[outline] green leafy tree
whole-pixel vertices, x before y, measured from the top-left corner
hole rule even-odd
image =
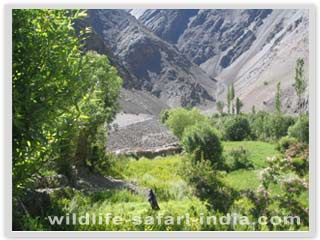
[[[275,140],[277,140],[284,136],[288,135],[287,134],[288,129],[294,122],[293,118],[290,116],[285,116],[281,114],[271,114],[268,118],[265,124],[265,130],[270,139]]]
[[[252,114],[256,114],[256,110],[255,105],[253,105],[251,110]]]
[[[219,135],[216,130],[207,124],[196,124],[196,125],[188,127],[185,131],[182,138],[182,144],[186,152],[191,154],[195,154],[195,160],[200,161],[201,159],[208,160],[215,166],[219,168],[222,166],[222,154],[223,148],[220,140]]]
[[[31,175],[37,171],[44,161],[54,158],[59,149],[58,139],[62,139],[68,126],[78,114],[70,107],[75,105],[75,100],[81,96],[82,92],[77,90],[81,82],[79,77],[81,66],[81,45],[73,27],[74,22],[84,16],[86,12],[69,10],[13,10],[12,38],[13,42],[12,86],[13,94],[13,185],[19,188],[30,179]]]
[[[234,84],[232,83],[230,90],[230,96],[231,102],[232,114],[236,113],[235,112],[235,106],[234,102],[235,94]]]
[[[275,107],[277,114],[281,114],[281,83],[279,82],[278,81],[277,86],[275,100]]]
[[[290,126],[288,130],[288,135],[297,139],[302,142],[309,143],[309,119],[308,115],[300,115],[300,116],[294,125]]]
[[[226,123],[224,136],[226,140],[237,141],[241,141],[250,136],[250,132],[251,132],[249,123],[247,119],[245,117],[241,116],[236,116],[234,117],[229,119]]]
[[[13,96],[13,189],[18,191],[24,188],[33,181],[35,177],[45,165],[56,166],[58,171],[62,171],[66,175],[71,174],[70,166],[76,162],[78,149],[83,147],[85,162],[90,158],[96,159],[98,149],[104,149],[101,145],[97,148],[99,134],[102,130],[104,122],[110,122],[115,114],[117,106],[116,99],[119,93],[121,82],[114,68],[111,67],[106,57],[93,53],[84,54],[82,50],[85,37],[82,30],[77,34],[74,28],[75,23],[86,15],[86,11],[76,10],[26,10],[13,10],[12,38],[13,42],[12,86]],[[81,137],[88,137],[85,144],[79,144]],[[104,136],[100,143],[105,142]]]
[[[79,117],[79,123],[81,127],[78,133],[76,155],[76,163],[81,166],[85,166],[88,161],[93,166],[96,159],[103,159],[105,151],[106,133],[105,123],[110,123],[113,119],[118,109],[118,104],[117,100],[122,82],[115,68],[111,66],[107,57],[96,53],[97,52],[87,52],[83,58],[83,67],[80,76],[82,80],[86,82],[88,89],[79,101],[78,107],[81,115]],[[101,156],[99,158],[95,155]]]
[[[236,107],[236,113],[237,115],[241,113],[241,108],[243,107],[243,103],[237,96],[236,101],[236,105],[235,103]]]
[[[276,140],[282,137],[287,135],[288,128],[293,124],[294,124],[295,119],[291,116],[286,116],[282,114],[281,115],[268,113],[266,112],[259,111],[255,114],[253,114],[249,115],[249,118],[251,133],[252,138],[261,140],[265,141]]]
[[[225,184],[223,180],[223,177],[220,171],[217,171],[209,160],[202,160],[194,162],[192,159],[187,159],[183,162],[181,171],[183,176],[190,186],[192,186],[195,190],[195,195],[207,203],[210,208],[216,210],[220,212],[227,213],[230,207],[236,196],[236,192]]]
[[[228,85],[227,94],[227,102],[228,114],[230,114],[231,104],[231,89]]]
[[[304,75],[304,62],[303,58],[298,58],[296,63],[295,74],[295,85],[294,83],[296,93],[298,97],[298,109],[300,114],[301,114],[302,108],[301,109],[302,100],[302,96],[306,89],[306,85]]]
[[[219,101],[216,103],[216,107],[219,113],[222,114],[223,112],[224,106],[224,102],[223,101]]]
[[[168,116],[168,118],[165,123],[168,128],[180,139],[181,139],[185,129],[190,126],[194,125],[198,123],[204,123],[208,122],[208,118],[199,112],[199,110],[195,109],[189,110],[182,108],[176,108],[178,109],[173,109],[169,111]]]

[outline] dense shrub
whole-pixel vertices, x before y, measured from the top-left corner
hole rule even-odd
[[[182,167],[182,173],[185,179],[190,185],[194,187],[195,191],[195,195],[201,199],[208,202],[211,208],[222,212],[226,213],[230,207],[237,194],[234,190],[228,187],[223,183],[221,174],[213,168],[211,162],[206,160],[202,160],[195,162],[190,159],[185,161]]]
[[[233,149],[229,152],[227,156],[226,156],[229,169],[230,170],[232,171],[240,169],[252,169],[254,168],[253,163],[249,160],[248,155],[248,151],[241,146],[239,148]]]
[[[291,144],[290,147],[285,151],[285,155],[287,158],[292,160],[292,164],[298,174],[302,176],[309,172],[309,147],[307,144],[298,142],[300,143]]]
[[[165,115],[169,116],[165,122],[165,123],[180,140],[186,127],[194,125],[197,123],[203,123],[208,122],[208,121],[207,117],[203,115],[196,109],[189,110],[182,108],[176,108],[178,109],[173,109],[167,112]]]
[[[266,125],[267,119],[269,115],[267,112],[260,111],[255,114],[250,114],[248,117],[251,133],[251,138],[254,139],[262,140],[266,140],[268,135],[269,135],[266,131]]]
[[[283,137],[279,140],[279,142],[277,148],[280,152],[284,153],[291,145],[298,143],[298,140],[295,138],[287,136]]]
[[[225,133],[224,136],[226,140],[236,141],[240,141],[245,139],[249,137],[250,135],[250,128],[248,120],[244,117],[242,116],[239,116],[232,118],[227,121],[225,129]]]
[[[307,159],[297,158],[293,158],[292,163],[293,166],[296,172],[297,172],[299,176],[303,176],[308,173],[309,167],[309,161]]]
[[[282,137],[287,135],[288,128],[293,124],[294,124],[294,119],[292,118],[293,117],[276,114],[274,115],[270,115],[270,118],[268,122],[267,123],[267,128],[269,128],[270,134],[270,138],[273,139],[279,139]]]
[[[288,134],[289,136],[297,138],[298,140],[302,142],[309,143],[309,119],[307,115],[302,115],[304,116],[300,116],[296,123],[288,129]]]
[[[160,121],[165,124],[166,120],[167,121],[169,117],[170,110],[164,109],[166,110],[164,110],[160,112],[160,116],[158,117],[160,117]]]
[[[241,114],[241,116],[237,115],[221,116],[220,117],[213,115],[211,119],[211,124],[222,132],[226,140],[230,140],[239,141],[246,139],[258,140],[267,141],[273,141],[287,135],[288,128],[295,123],[295,119],[291,116],[287,116],[279,114],[273,114],[261,111],[253,114]]]
[[[290,116],[286,116],[278,114],[271,114],[266,112],[262,112],[262,111],[255,114],[250,114],[248,117],[250,125],[251,133],[251,138],[265,141],[276,140],[282,137],[287,135],[288,128],[292,125],[294,124],[294,118]]]
[[[307,155],[308,157],[309,148],[307,144],[298,142],[299,143],[292,144],[285,152],[285,156],[289,158],[297,157]]]
[[[251,204],[245,203],[245,205],[237,206],[242,210],[241,214],[251,217],[255,221],[261,216],[266,216],[269,218],[272,216],[286,217],[284,216],[299,216],[302,224],[294,224],[289,227],[293,230],[308,226],[309,222],[308,209],[301,200],[302,194],[306,194],[308,190],[308,183],[307,179],[296,176],[296,172],[290,159],[275,156],[267,160],[268,166],[260,172],[260,184],[256,190],[249,189],[241,193],[247,198]],[[281,223],[277,225],[269,224],[264,226],[260,225],[256,226],[255,230],[287,230],[289,226]],[[277,185],[281,187],[281,191],[275,191],[274,186]]]
[[[229,118],[230,120],[230,116],[226,116],[220,115],[222,116],[218,115],[218,116],[213,115],[210,119],[210,125],[214,127],[222,137],[224,135],[225,123],[226,123]]]
[[[186,129],[183,135],[182,139],[182,143],[185,151],[189,153],[194,154],[195,160],[198,161],[202,159],[208,160],[216,167],[221,167],[222,163],[222,154],[223,148],[216,130],[207,124],[201,125],[203,124],[197,124]]]

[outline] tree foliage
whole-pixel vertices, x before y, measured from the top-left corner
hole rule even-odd
[[[235,93],[234,84],[233,83],[231,84],[230,93],[231,104],[232,108],[231,106],[232,110],[232,114],[234,114],[235,109],[234,108],[234,103]]]
[[[91,52],[86,54],[82,53],[82,43],[85,37],[82,33],[77,34],[74,28],[75,22],[86,16],[86,12],[79,10],[13,10],[13,63],[12,68],[13,76],[12,80],[13,96],[13,181],[14,189],[22,189],[40,170],[46,164],[54,165],[68,172],[67,168],[77,159],[77,153],[80,148],[87,153],[86,158],[81,160],[88,161],[87,157],[97,154],[98,129],[103,127],[104,122],[110,122],[115,114],[117,107],[116,99],[121,85],[121,80],[118,76],[115,69],[111,67],[107,58]]]
[[[220,168],[222,165],[222,154],[223,148],[218,134],[215,129],[210,126],[206,124],[197,124],[187,128],[184,133],[182,139],[182,144],[186,152],[190,153],[195,155],[195,160],[200,161],[201,159],[208,160],[212,163],[213,166]]]
[[[167,119],[165,123],[174,134],[175,135],[180,139],[181,139],[185,129],[189,126],[195,125],[195,124],[200,122],[204,123],[208,121],[207,117],[200,113],[200,111],[196,109],[189,110],[182,108],[176,108],[178,109],[173,109],[168,112]]]
[[[306,87],[306,85],[304,77],[304,62],[303,58],[298,58],[296,63],[295,74],[295,82],[294,87],[295,85],[295,90],[299,100],[298,104],[298,108],[301,115],[301,102],[302,96],[305,91]]]
[[[225,128],[225,139],[233,141],[240,141],[250,136],[250,132],[251,132],[248,120],[244,117],[239,116],[232,118],[230,118],[227,122]]]
[[[281,114],[281,83],[279,82],[278,81],[277,86],[275,100],[275,106],[276,112],[277,114]]]
[[[243,103],[237,96],[236,101],[236,113],[237,115],[241,113],[241,108],[243,107]]]
[[[227,92],[227,104],[228,114],[230,114],[231,100],[231,95],[230,88],[228,85]]]
[[[288,131],[288,135],[297,139],[302,142],[307,143],[309,143],[309,117],[306,115],[301,115],[298,119],[295,124],[289,127]]]
[[[223,101],[219,101],[217,102],[216,103],[216,107],[219,113],[222,114],[223,112],[224,106],[224,102]]]

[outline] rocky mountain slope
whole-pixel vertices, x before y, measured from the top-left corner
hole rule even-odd
[[[115,55],[134,78],[130,79],[131,84],[127,84],[138,90],[143,90],[150,93],[171,107],[194,105],[204,105],[213,103],[216,86],[216,81],[205,73],[201,68],[179,52],[177,48],[158,37],[145,27],[125,10],[89,10],[89,17],[88,21],[92,24],[93,29],[102,39],[104,43],[110,47],[113,55]]]
[[[219,99],[225,100],[226,87],[233,82],[238,96],[245,103],[244,110],[248,111],[254,105],[259,109],[273,111],[273,100],[277,81],[281,82],[283,94],[282,101],[286,112],[292,113],[296,112],[296,99],[292,85],[294,81],[294,69],[297,58],[302,57],[305,61],[306,80],[308,80],[308,32],[308,10],[282,9],[212,9],[208,10],[204,9],[199,10],[191,9],[174,9],[170,10],[164,9],[153,9],[139,10],[135,9],[129,12],[159,37],[178,48],[181,53],[187,56],[190,60],[198,65],[211,76],[218,80],[219,86],[215,96]],[[307,111],[307,93],[305,99],[305,108]]]
[[[124,65],[120,58],[117,57],[113,52],[111,48],[102,38],[97,32],[92,29],[90,33],[86,38],[84,49],[86,51],[92,50],[107,56],[112,66],[116,68],[120,77],[122,78],[123,82],[123,87],[120,94],[119,101],[120,107],[121,112],[138,114],[145,114],[158,115],[162,110],[170,108],[167,104],[151,94],[150,92],[146,91],[140,89],[139,82],[135,75],[132,74]],[[87,27],[92,28],[92,24],[87,19],[77,22],[76,28],[79,30]]]
[[[274,98],[277,82],[281,81],[283,112],[295,113],[297,109],[297,99],[294,92],[294,69],[297,58],[301,57],[305,59],[306,81],[308,74],[308,12],[303,10],[292,10],[248,9],[244,10],[228,9],[205,10],[189,9],[158,10],[154,9],[136,9],[132,10],[89,10],[89,18],[85,21],[94,29],[85,47],[108,56],[112,65],[116,67],[124,82],[119,101],[123,111],[118,114],[110,129],[108,144],[108,150],[121,154],[145,155],[162,154],[179,150],[178,141],[156,118],[164,108],[192,105],[210,113],[214,110],[214,101],[219,100],[226,102],[226,88],[234,82],[236,94],[244,103],[243,111],[250,111],[253,105],[258,109],[274,111]],[[308,108],[307,92],[303,104],[306,112]]]

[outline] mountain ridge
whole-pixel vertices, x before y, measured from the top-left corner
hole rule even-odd
[[[140,12],[137,18],[147,27],[160,37],[174,45],[191,60],[197,64],[211,76],[218,80],[218,86],[216,94],[217,99],[225,101],[227,86],[234,83],[237,94],[244,103],[243,111],[250,111],[253,105],[258,109],[272,111],[274,104],[273,100],[277,82],[281,82],[283,93],[282,100],[284,107],[283,111],[289,113],[297,113],[297,98],[293,90],[295,61],[300,57],[305,60],[305,77],[308,81],[308,11],[301,9],[201,9],[192,15],[190,9],[181,11],[176,9],[167,10],[147,9]],[[189,11],[188,25],[182,23],[180,31],[170,27],[172,22],[178,21],[172,17],[186,20],[177,13],[183,14],[183,11]],[[170,31],[180,32],[177,40],[169,39]],[[307,91],[304,97],[305,111],[307,111],[308,96]]]
[[[211,104],[215,101],[214,95],[216,87],[216,80],[210,77],[198,66],[190,61],[183,55],[179,51],[175,46],[169,44],[158,37],[150,31],[132,16],[124,10],[89,10],[89,21],[92,25],[94,30],[111,48],[113,53],[135,77],[137,81],[135,85],[137,89],[148,91],[171,107],[184,106],[191,106]]]

